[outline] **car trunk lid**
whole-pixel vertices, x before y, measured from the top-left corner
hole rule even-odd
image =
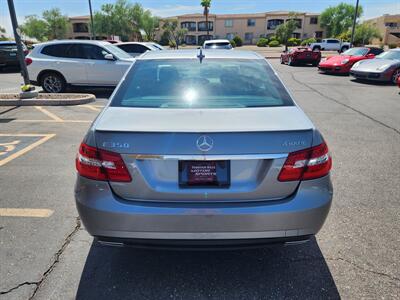
[[[281,182],[277,179],[288,153],[312,146],[313,125],[300,109],[293,107],[230,109],[195,109],[191,110],[119,108],[107,108],[95,125],[95,139],[98,148],[120,153],[132,177],[132,182],[109,182],[113,190],[118,196],[127,200],[157,201],[202,202],[276,200],[289,196],[297,189],[298,181]],[[229,176],[228,184],[223,186],[182,186],[180,175],[182,164],[190,164],[207,161],[230,168],[225,171]],[[205,139],[210,148],[206,149],[200,146]]]

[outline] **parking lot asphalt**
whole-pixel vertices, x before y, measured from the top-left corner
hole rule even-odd
[[[261,299],[294,298],[301,299],[342,298],[346,299],[373,298],[398,299],[400,295],[400,150],[400,97],[397,86],[358,83],[345,76],[332,76],[319,74],[314,67],[288,67],[272,59],[272,64],[297,101],[324,135],[332,153],[334,164],[332,175],[335,194],[330,214],[323,228],[314,240],[304,245],[247,250],[187,252],[103,247],[94,243],[79,221],[73,198],[75,174],[74,159],[79,143],[90,124],[106,102],[110,91],[95,91],[98,97],[94,104],[72,107],[1,107],[0,115],[0,299],[7,299],[159,299]],[[18,74],[4,73],[0,75],[0,89],[15,88],[20,80]]]

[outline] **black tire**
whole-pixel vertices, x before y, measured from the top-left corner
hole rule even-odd
[[[67,84],[63,76],[60,74],[56,72],[46,72],[40,76],[40,84],[45,92],[48,93],[61,93],[65,92]]]
[[[391,82],[394,84],[397,84],[397,80],[399,76],[400,78],[400,68],[396,69],[393,73],[391,78]]]
[[[284,62],[282,56],[280,58],[280,63],[283,64],[284,64]]]
[[[317,67],[319,65],[319,61],[315,62],[314,63],[313,61],[312,66]]]

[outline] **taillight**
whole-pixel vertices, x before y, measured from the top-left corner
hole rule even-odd
[[[320,145],[303,150],[298,151],[290,153],[278,177],[278,181],[289,181],[308,180],[322,177],[328,174],[331,168],[332,164],[332,160],[327,146],[325,142]]]
[[[120,154],[92,147],[82,143],[80,146],[76,159],[76,169],[81,176],[96,180],[120,182],[129,182],[132,180]]]
[[[25,62],[27,66],[31,64],[33,61],[31,58],[27,57],[26,59],[25,57]]]

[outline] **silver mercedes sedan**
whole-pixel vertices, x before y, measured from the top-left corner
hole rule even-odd
[[[329,173],[332,163],[326,142],[305,114],[296,104],[269,63],[264,58],[253,52],[222,50],[151,51],[138,58],[122,79],[107,105],[94,122],[83,140],[76,158],[77,178],[75,189],[76,205],[86,230],[102,244],[119,246],[123,245],[185,247],[210,247],[255,246],[270,243],[296,244],[306,241],[320,230],[329,212],[333,191]]]

